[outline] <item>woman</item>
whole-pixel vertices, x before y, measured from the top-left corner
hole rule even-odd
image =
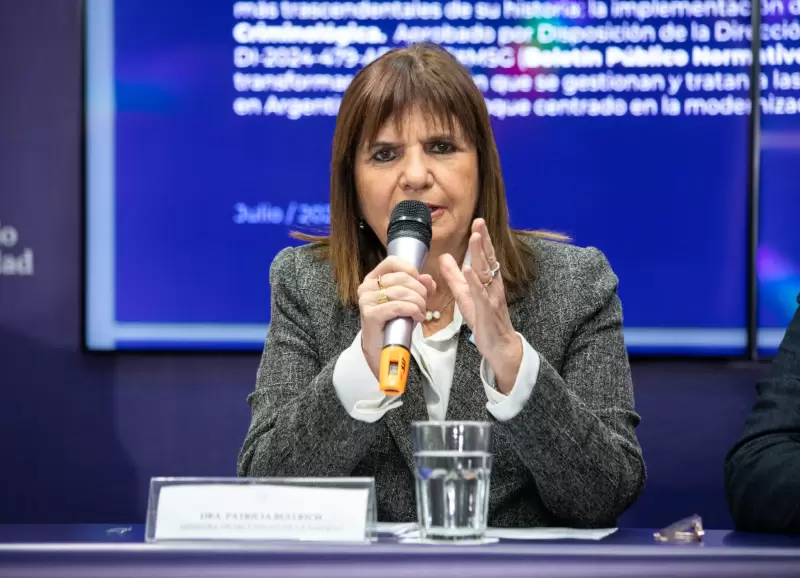
[[[635,431],[639,418],[635,412],[615,276],[601,252],[547,240],[543,234],[510,230],[500,164],[485,102],[470,75],[449,53],[433,45],[391,51],[360,71],[344,94],[334,134],[331,171],[331,224],[329,237],[300,236],[313,244],[282,250],[271,266],[272,320],[254,392],[249,398],[253,419],[240,455],[238,470],[241,476],[375,476],[380,521],[416,521],[410,423],[419,420],[491,420],[496,424],[489,518],[490,526],[541,526],[608,527],[638,497],[646,474]],[[422,272],[385,253],[387,226],[393,207],[402,199],[417,199],[429,205],[433,224],[431,248]],[[377,379],[384,323],[401,315],[417,320],[412,339],[412,361],[405,394],[392,398],[380,392]]]

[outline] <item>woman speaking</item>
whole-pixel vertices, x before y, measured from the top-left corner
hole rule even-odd
[[[501,167],[485,102],[467,70],[447,52],[433,45],[419,45],[389,52],[363,69],[344,92],[332,146],[329,237],[300,236],[309,244],[281,251],[271,265],[271,325],[250,404],[253,418],[237,463],[240,476],[366,476],[375,478],[379,521],[415,521],[416,517],[410,423],[416,420],[493,421],[495,432],[488,524],[499,527],[561,526],[608,527],[636,499],[644,483],[645,469],[635,430],[637,423],[616,278],[601,252],[554,241],[552,235],[510,229]],[[430,249],[421,272],[404,260],[386,255],[387,230],[394,207],[403,200],[422,201],[429,209],[432,223]],[[393,397],[381,391],[378,379],[385,323],[400,316],[414,319],[406,392]]]

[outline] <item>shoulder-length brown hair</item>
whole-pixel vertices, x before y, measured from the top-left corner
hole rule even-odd
[[[329,235],[321,236],[293,232],[295,238],[319,244],[319,248],[330,262],[341,300],[344,305],[357,305],[357,290],[367,273],[376,267],[386,256],[386,249],[369,227],[359,228],[360,212],[355,184],[355,165],[358,148],[363,142],[372,142],[385,123],[391,119],[399,126],[412,108],[452,129],[455,122],[477,152],[480,183],[475,216],[484,219],[493,242],[507,292],[514,293],[533,278],[535,266],[532,250],[519,236],[536,236],[566,241],[564,236],[540,231],[523,231],[510,229],[505,191],[500,162],[485,101],[470,74],[450,53],[436,45],[425,43],[406,48],[392,50],[371,63],[358,73],[344,93],[338,114],[332,145]]]

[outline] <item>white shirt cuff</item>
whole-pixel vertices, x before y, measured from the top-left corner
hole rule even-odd
[[[403,404],[399,400],[401,396],[389,396],[380,391],[379,382],[372,372],[364,355],[361,345],[361,331],[359,331],[351,345],[341,353],[335,365],[333,375],[333,384],[338,397],[348,414],[355,419],[370,423],[377,421],[389,410],[398,407]]]
[[[523,349],[522,360],[513,388],[507,396],[494,388],[495,380],[495,374],[484,357],[480,366],[480,374],[488,400],[486,408],[499,421],[508,421],[515,417],[523,408],[532,394],[537,380],[540,367],[540,358],[538,352],[534,350],[524,337],[517,333],[521,340]]]

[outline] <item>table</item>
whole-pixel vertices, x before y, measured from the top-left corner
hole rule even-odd
[[[724,531],[707,531],[703,544],[683,545],[654,543],[651,530],[623,529],[598,542],[572,541],[507,541],[481,546],[438,546],[399,544],[387,539],[369,545],[313,544],[305,543],[160,545],[144,543],[144,528],[140,525],[0,525],[0,576],[23,576],[27,578],[62,577],[223,577],[227,578],[264,576],[382,578],[409,576],[424,578],[499,576],[506,578],[526,576],[556,576],[563,578],[593,576],[708,577],[759,576],[781,577],[800,576],[800,538],[785,536],[746,534]]]

